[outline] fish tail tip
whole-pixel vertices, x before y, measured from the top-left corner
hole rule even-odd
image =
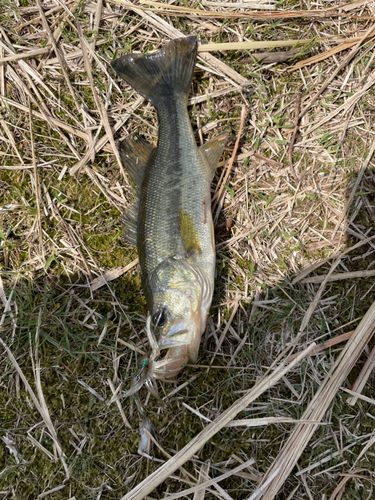
[[[193,36],[178,38],[173,40],[157,51],[150,54],[128,54],[112,62],[111,66],[115,73],[122,78],[135,90],[150,102],[157,107],[163,101],[170,98],[172,94],[177,94],[187,99],[193,74],[198,45],[197,39]]]

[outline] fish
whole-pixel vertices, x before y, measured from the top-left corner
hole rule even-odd
[[[147,305],[147,322],[146,329],[151,345],[151,354],[143,360],[141,371],[134,380],[128,395],[135,393],[144,385],[152,392],[156,380],[167,380],[176,376],[187,363],[196,363],[198,356],[201,337],[205,330],[214,290],[215,262],[215,246],[213,222],[211,212],[211,183],[227,139],[227,134],[220,134],[200,147],[197,146],[187,109],[189,92],[191,88],[198,44],[196,37],[191,36],[173,40],[155,52],[145,54],[133,53],[122,56],[111,64],[115,73],[156,108],[158,123],[157,147],[152,146],[137,133],[130,134],[119,146],[120,155],[123,166],[135,186],[136,200],[121,217],[126,240],[137,247],[141,274],[141,281]]]

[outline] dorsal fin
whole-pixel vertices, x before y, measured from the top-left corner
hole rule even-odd
[[[121,142],[119,148],[121,160],[124,168],[129,174],[131,179],[135,184],[137,188],[140,188],[142,181],[145,169],[155,149],[155,148],[146,141],[134,133]]]
[[[123,226],[126,240],[131,244],[136,245],[138,220],[138,211],[140,191],[143,178],[146,167],[153,156],[156,149],[136,134],[132,134],[123,141],[119,147],[121,160],[124,168],[129,174],[136,187],[136,193],[137,199],[124,213],[120,219]]]
[[[210,140],[202,146],[200,148],[206,159],[209,165],[211,173],[211,181],[214,176],[216,169],[224,148],[226,142],[228,138],[228,134],[223,133]]]
[[[137,233],[138,219],[137,215],[138,209],[138,200],[129,206],[120,218],[120,223],[121,221],[124,231],[124,237],[130,244],[135,245],[137,244]]]

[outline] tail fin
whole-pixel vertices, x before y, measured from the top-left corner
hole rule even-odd
[[[178,94],[183,98],[187,99],[188,94],[192,79],[193,71],[195,63],[197,50],[197,39],[193,36],[175,39],[156,52],[148,55],[136,54],[132,54],[126,55],[114,61],[111,65],[114,71],[129,84],[132,88],[155,106],[161,101],[168,99],[174,94]]]

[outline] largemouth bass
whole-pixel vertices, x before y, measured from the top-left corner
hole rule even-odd
[[[133,385],[135,391],[144,383],[150,387],[153,379],[167,379],[176,375],[188,361],[193,364],[197,360],[201,336],[204,331],[213,294],[215,265],[215,251],[211,204],[210,185],[226,140],[226,135],[217,136],[201,147],[197,147],[187,110],[188,93],[191,85],[197,50],[197,41],[194,36],[174,40],[156,52],[144,55],[134,53],[121,57],[112,63],[113,70],[156,108],[159,125],[158,139],[156,149],[134,133],[120,144],[120,153],[124,168],[129,174],[137,189],[137,200],[122,217],[126,239],[137,246],[141,271],[141,278],[153,337],[152,354],[143,363],[142,375],[138,377]],[[169,349],[162,359],[160,351]]]

